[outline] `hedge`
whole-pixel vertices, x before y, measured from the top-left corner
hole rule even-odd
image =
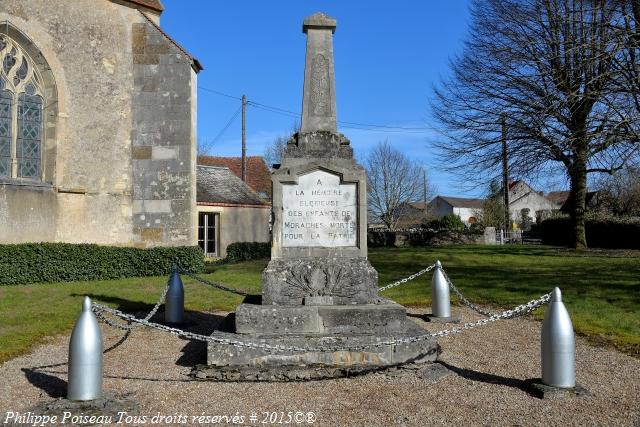
[[[194,272],[202,271],[204,267],[203,252],[198,246],[180,247],[159,247],[147,249],[124,247],[101,246],[92,244],[43,243],[0,245],[0,284],[21,284],[43,282],[61,282],[87,280],[104,280],[138,276],[156,276],[168,274],[174,261],[187,270]]]
[[[623,218],[609,217],[607,218],[594,218],[585,220],[585,228],[587,244],[589,247],[602,248],[631,249],[640,249],[640,218]],[[571,246],[572,227],[570,218],[566,217],[559,217],[545,220],[540,224],[540,229],[542,236],[542,240],[544,244],[563,246]]]
[[[484,235],[480,230],[472,229],[466,229],[462,231],[444,230],[438,230],[423,228],[415,228],[417,229],[399,230],[368,230],[367,237],[368,247],[406,247],[435,246],[453,244],[475,244],[484,242]]]
[[[236,262],[256,259],[269,258],[271,254],[271,242],[235,242],[227,245],[227,257],[225,258],[225,262]]]

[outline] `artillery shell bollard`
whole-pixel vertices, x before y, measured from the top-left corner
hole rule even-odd
[[[68,368],[68,382],[67,399],[75,401],[85,401],[99,399],[102,394],[103,352],[103,343],[101,331],[96,318],[91,308],[91,301],[89,297],[84,297],[82,312],[77,321],[72,332],[69,345]]]
[[[449,286],[442,271],[442,265],[438,259],[433,274],[431,284],[432,306],[432,314],[424,316],[426,320],[431,322],[446,323],[458,323],[461,318],[451,315],[450,300]]]
[[[30,409],[31,413],[40,414],[69,414],[67,422],[77,426],[75,419],[84,419],[86,413],[95,414],[86,417],[89,421],[78,421],[82,423],[91,422],[91,425],[99,425],[110,424],[104,420],[117,417],[120,412],[139,412],[139,404],[129,395],[107,390],[103,392],[103,341],[102,334],[95,315],[92,310],[92,304],[89,296],[83,299],[82,311],[73,329],[69,344],[67,399],[46,400],[39,402]],[[61,415],[58,420],[62,419]]]
[[[563,397],[575,395],[589,395],[588,391],[575,382],[575,341],[574,332],[570,316],[562,300],[561,290],[557,287],[552,292],[549,306],[545,314],[541,332],[541,364],[542,376],[541,380],[532,380],[531,383],[534,393],[543,398],[552,397]]]
[[[184,320],[184,289],[182,281],[179,274],[177,266],[173,264],[170,279],[169,288],[166,295],[165,306],[165,323],[176,324],[181,324]]]

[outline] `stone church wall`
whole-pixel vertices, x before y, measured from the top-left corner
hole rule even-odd
[[[189,58],[136,9],[104,0],[3,0],[0,4],[0,34],[3,27],[17,29],[41,54],[42,69],[50,69],[55,94],[46,98],[55,100],[54,105],[45,104],[47,134],[44,143],[44,179],[41,184],[7,179],[0,181],[0,243],[54,241],[78,243],[85,242],[114,245],[155,246],[196,245],[195,230],[195,118],[196,75]]]

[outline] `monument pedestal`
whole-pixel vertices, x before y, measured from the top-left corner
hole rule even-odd
[[[424,362],[436,360],[440,349],[434,339],[419,340],[411,343],[409,338],[424,335],[426,331],[407,318],[405,307],[381,297],[378,304],[295,306],[241,304],[235,314],[235,330],[243,338],[255,343],[297,348],[309,348],[309,351],[275,351],[258,348],[236,347],[215,343],[208,343],[207,366],[198,368],[196,376],[201,378],[247,380],[267,379],[272,381],[298,379],[316,379],[347,375],[384,368],[410,362]],[[380,344],[398,340],[407,341],[394,344]]]
[[[434,339],[420,340],[411,343],[409,338],[424,335],[425,331],[406,317],[404,306],[386,302],[378,305],[283,307],[242,304],[236,312],[236,332],[247,331],[240,336],[254,343],[299,348],[309,348],[309,351],[276,351],[259,348],[239,347],[216,343],[208,343],[207,364],[195,368],[194,376],[204,379],[240,381],[284,381],[335,378],[373,371],[412,362],[420,363],[436,361],[440,348]],[[403,343],[385,344],[401,339]]]

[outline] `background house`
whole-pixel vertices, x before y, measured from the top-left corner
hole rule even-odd
[[[203,66],[159,27],[163,7],[159,0],[76,0],[72,1],[2,0],[0,10],[0,187],[0,243],[49,242],[92,243],[141,247],[195,245],[197,240],[196,185],[196,104],[197,74]]]
[[[206,256],[226,258],[226,247],[233,242],[267,242],[271,241],[270,228],[270,221],[271,207],[270,203],[260,196],[228,168],[222,167],[198,165],[197,172],[198,243],[204,251]]]
[[[259,156],[246,156],[247,168],[246,181],[249,186],[263,198],[270,201],[272,197],[271,173],[263,157]],[[224,167],[228,168],[235,175],[240,178],[242,177],[242,157],[203,156],[198,156],[197,164],[202,165]]]
[[[427,211],[430,216],[441,217],[446,215],[453,214],[457,215],[467,225],[477,222],[477,218],[478,212],[482,209],[483,199],[453,197],[447,196],[437,196],[429,202],[427,207]]]
[[[551,198],[545,196],[543,192],[537,192],[523,180],[514,181],[509,184],[509,210],[512,221],[519,223],[521,219],[521,215],[522,209],[529,209],[529,216],[535,220],[542,212],[550,212],[560,210],[561,204],[556,201],[558,198],[556,194]]]

